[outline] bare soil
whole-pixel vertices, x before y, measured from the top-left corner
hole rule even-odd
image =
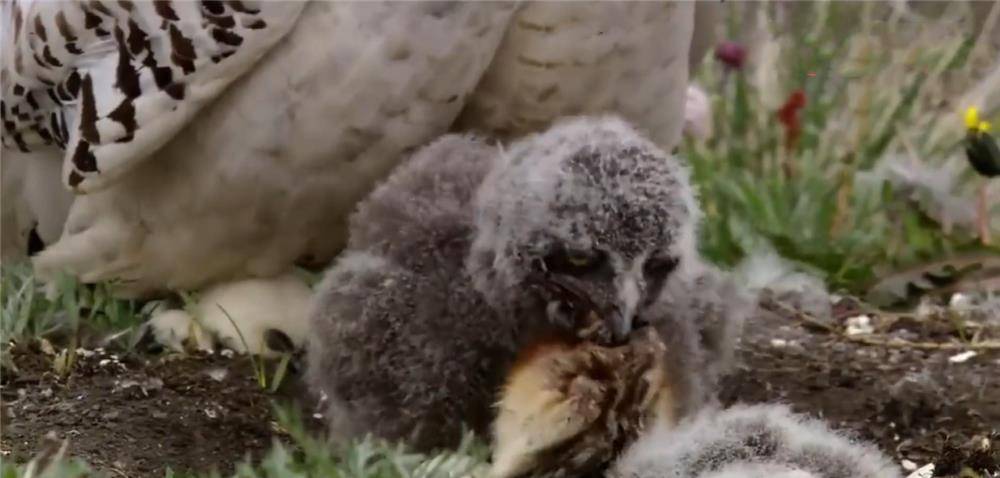
[[[64,380],[52,371],[52,357],[34,347],[14,348],[13,357],[17,373],[5,375],[1,394],[4,424],[0,448],[7,457],[19,462],[27,461],[46,445],[46,433],[55,432],[56,438],[69,438],[69,454],[83,459],[107,476],[144,477],[162,477],[168,467],[175,471],[208,471],[214,469],[224,474],[232,473],[235,465],[245,459],[258,460],[274,441],[287,439],[272,419],[274,403],[294,401],[292,397],[305,396],[297,376],[282,380],[282,385],[273,395],[257,384],[252,363],[245,357],[229,358],[220,354],[121,358],[98,350],[89,356],[78,355],[76,366]],[[310,425],[318,425],[309,413]],[[312,408],[304,402],[299,401],[298,406]]]
[[[26,461],[39,450],[47,432],[70,439],[70,452],[110,476],[161,477],[168,467],[176,471],[218,471],[226,475],[244,458],[258,459],[274,440],[287,440],[273,419],[273,402],[292,400],[304,408],[310,429],[321,425],[312,415],[315,401],[307,396],[297,373],[286,378],[278,392],[271,394],[256,383],[251,362],[245,358],[228,358],[218,354],[177,357],[137,357],[117,359],[104,351],[78,357],[78,364],[66,379],[52,372],[52,357],[33,347],[15,347],[11,353],[19,372],[5,374],[0,389],[3,423],[0,449],[8,460]],[[786,402],[796,410],[824,418],[834,426],[874,442],[900,462],[905,459],[919,465],[935,462],[938,477],[958,477],[964,466],[984,477],[1000,475],[1000,352],[984,350],[960,364],[948,360],[962,351],[867,345],[835,333],[844,324],[835,322],[855,312],[842,305],[833,324],[817,327],[787,314],[765,314],[750,324],[739,348],[739,368],[725,382],[721,393],[724,403]],[[949,340],[925,329],[921,340]]]
[[[725,381],[721,397],[724,403],[785,402],[795,410],[825,419],[831,425],[856,437],[873,442],[897,461],[910,460],[918,466],[935,463],[935,477],[958,477],[965,467],[977,474],[963,475],[983,478],[1000,476],[1000,351],[981,350],[965,361],[952,363],[949,359],[966,351],[962,349],[930,349],[902,346],[872,345],[862,343],[785,313],[765,313],[747,328],[739,349],[739,366]],[[911,327],[912,341],[927,346],[944,343],[955,344],[952,326],[941,324],[934,327]],[[842,320],[859,313],[847,301],[834,309],[835,320],[826,326],[842,331]],[[890,341],[891,332],[877,339]]]

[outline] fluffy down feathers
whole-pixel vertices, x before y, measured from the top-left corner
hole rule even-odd
[[[679,265],[671,280],[667,281],[651,316],[668,318],[654,323],[665,337],[670,337],[672,329],[679,327],[693,327],[697,328],[698,346],[685,346],[680,350],[697,350],[698,354],[688,354],[685,358],[688,367],[699,371],[699,380],[691,385],[713,391],[719,378],[731,369],[738,340],[745,322],[757,309],[757,294],[738,283],[732,274],[721,270],[697,256]],[[705,398],[714,402],[714,394],[708,393]]]
[[[569,118],[559,122],[542,134],[530,136],[515,143],[504,154],[503,163],[490,172],[476,198],[477,234],[470,253],[469,266],[477,288],[496,308],[509,304],[530,271],[532,262],[540,260],[554,243],[563,242],[578,249],[605,248],[616,253],[614,268],[626,268],[650,253],[674,258],[681,264],[695,257],[695,228],[700,215],[686,168],[639,133],[635,128],[617,116]]]
[[[399,239],[418,240],[452,236],[461,237],[471,234],[474,216],[470,203],[483,178],[497,161],[499,151],[479,138],[455,135],[448,135],[433,142],[409,159],[375,189],[350,218],[349,248],[374,251],[404,262],[414,255],[410,249],[413,244]]]
[[[609,478],[759,478],[899,478],[899,470],[887,457],[870,445],[853,441],[830,429],[821,421],[794,414],[786,406],[770,405],[739,405],[721,412],[705,411],[672,430],[665,427],[649,432],[618,460],[609,473]]]
[[[665,281],[696,280],[671,274],[672,263],[652,272],[642,264],[653,250],[674,256],[683,264],[697,260],[687,222],[698,215],[682,166],[617,118],[577,119],[562,121],[543,134],[526,138],[503,151],[473,138],[453,136],[435,142],[404,163],[359,208],[351,223],[359,231],[318,288],[313,312],[308,374],[312,386],[329,397],[328,418],[335,438],[345,439],[369,433],[385,438],[407,440],[419,450],[452,445],[461,437],[463,423],[484,436],[493,420],[495,396],[518,352],[545,330],[560,329],[557,311],[564,305],[536,294],[526,279],[537,262],[518,264],[516,254],[544,256],[533,237],[576,239],[605,249],[612,261],[602,263],[599,273],[563,278],[579,285],[599,310],[624,315],[612,302],[631,304],[636,321],[650,324],[661,336],[675,411],[691,411],[713,391],[702,377],[730,342],[716,341],[710,351],[701,337],[703,303],[697,311],[678,310],[691,305],[691,299],[672,304],[658,297]],[[728,330],[727,320],[736,320],[718,303],[711,329]],[[725,291],[703,294],[705,302],[726,301]]]
[[[513,324],[503,324],[469,286],[462,264],[472,231],[472,211],[468,206],[475,188],[494,160],[496,149],[469,137],[451,136],[432,143],[403,164],[362,204],[350,222],[360,228],[352,238],[354,246],[340,256],[318,288],[312,318],[313,337],[309,349],[309,380],[315,388],[326,393],[331,408],[327,413],[333,438],[341,441],[371,432],[384,438],[408,440],[423,449],[458,443],[464,424],[484,433],[491,420],[490,405],[502,374],[515,350]]]

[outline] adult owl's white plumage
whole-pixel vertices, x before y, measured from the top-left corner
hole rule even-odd
[[[583,2],[569,6],[560,2],[535,2],[524,5],[511,23],[500,49],[459,119],[459,127],[486,131],[504,136],[517,136],[544,129],[555,117],[611,111],[640,126],[661,146],[669,148],[680,138],[682,119],[676,115],[683,110],[688,73],[691,40],[695,22],[693,5],[683,3]]]
[[[304,5],[298,2],[160,2],[44,1],[22,0],[3,3],[3,145],[25,151],[51,145],[64,150],[63,178],[68,186],[83,193],[99,190],[173,137],[206,104],[246,71],[292,28]]]
[[[404,149],[417,146],[446,130],[461,108],[460,98],[473,88],[499,42],[513,8],[505,4],[378,3],[312,2],[260,2],[264,5],[304,5],[304,13],[276,47],[185,125],[184,129],[159,150],[135,150],[147,156],[114,181],[106,179],[102,189],[74,197],[60,237],[42,237],[49,245],[35,260],[36,269],[44,278],[65,267],[87,281],[121,279],[123,292],[141,294],[164,289],[191,289],[234,277],[271,276],[287,270],[296,260],[326,261],[342,246],[345,215],[377,179],[385,175]],[[42,161],[55,159],[43,149],[30,160]],[[101,83],[112,90],[117,82],[112,75]],[[199,77],[185,88],[198,91]],[[101,72],[113,75],[116,69],[106,65]],[[221,60],[219,66],[239,59],[235,56]],[[257,56],[272,48],[260,44]],[[62,153],[54,142],[48,150]],[[63,8],[81,8],[72,2]]]
[[[696,6],[692,3],[330,2],[211,1],[99,2],[16,1],[3,3],[4,173],[39,178],[30,189],[4,187],[4,203],[23,201],[26,207],[4,209],[4,224],[20,234],[5,236],[5,258],[34,228],[47,247],[34,258],[37,274],[44,279],[66,269],[85,281],[115,280],[123,294],[137,297],[170,289],[190,290],[233,279],[276,276],[295,264],[326,264],[346,243],[346,215],[407,152],[451,130],[474,129],[490,135],[514,135],[537,130],[563,115],[616,112],[643,128],[666,150],[678,140],[683,122],[682,106],[689,61],[702,55],[705,45],[691,49]]]

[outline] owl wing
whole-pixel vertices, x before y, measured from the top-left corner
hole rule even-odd
[[[304,7],[304,2],[239,1],[169,1],[142,2],[13,0],[2,4],[2,97],[3,145],[28,151],[46,144],[64,149],[63,180],[71,189],[85,193],[98,190],[166,143],[206,104],[244,73],[290,30]]]

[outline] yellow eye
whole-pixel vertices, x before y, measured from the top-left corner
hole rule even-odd
[[[544,265],[549,272],[576,276],[592,272],[602,267],[606,260],[606,256],[602,251],[596,250],[570,249],[561,247],[544,257]]]
[[[574,267],[584,267],[589,265],[593,261],[593,257],[589,256],[573,254],[569,254],[567,257],[567,261]]]

